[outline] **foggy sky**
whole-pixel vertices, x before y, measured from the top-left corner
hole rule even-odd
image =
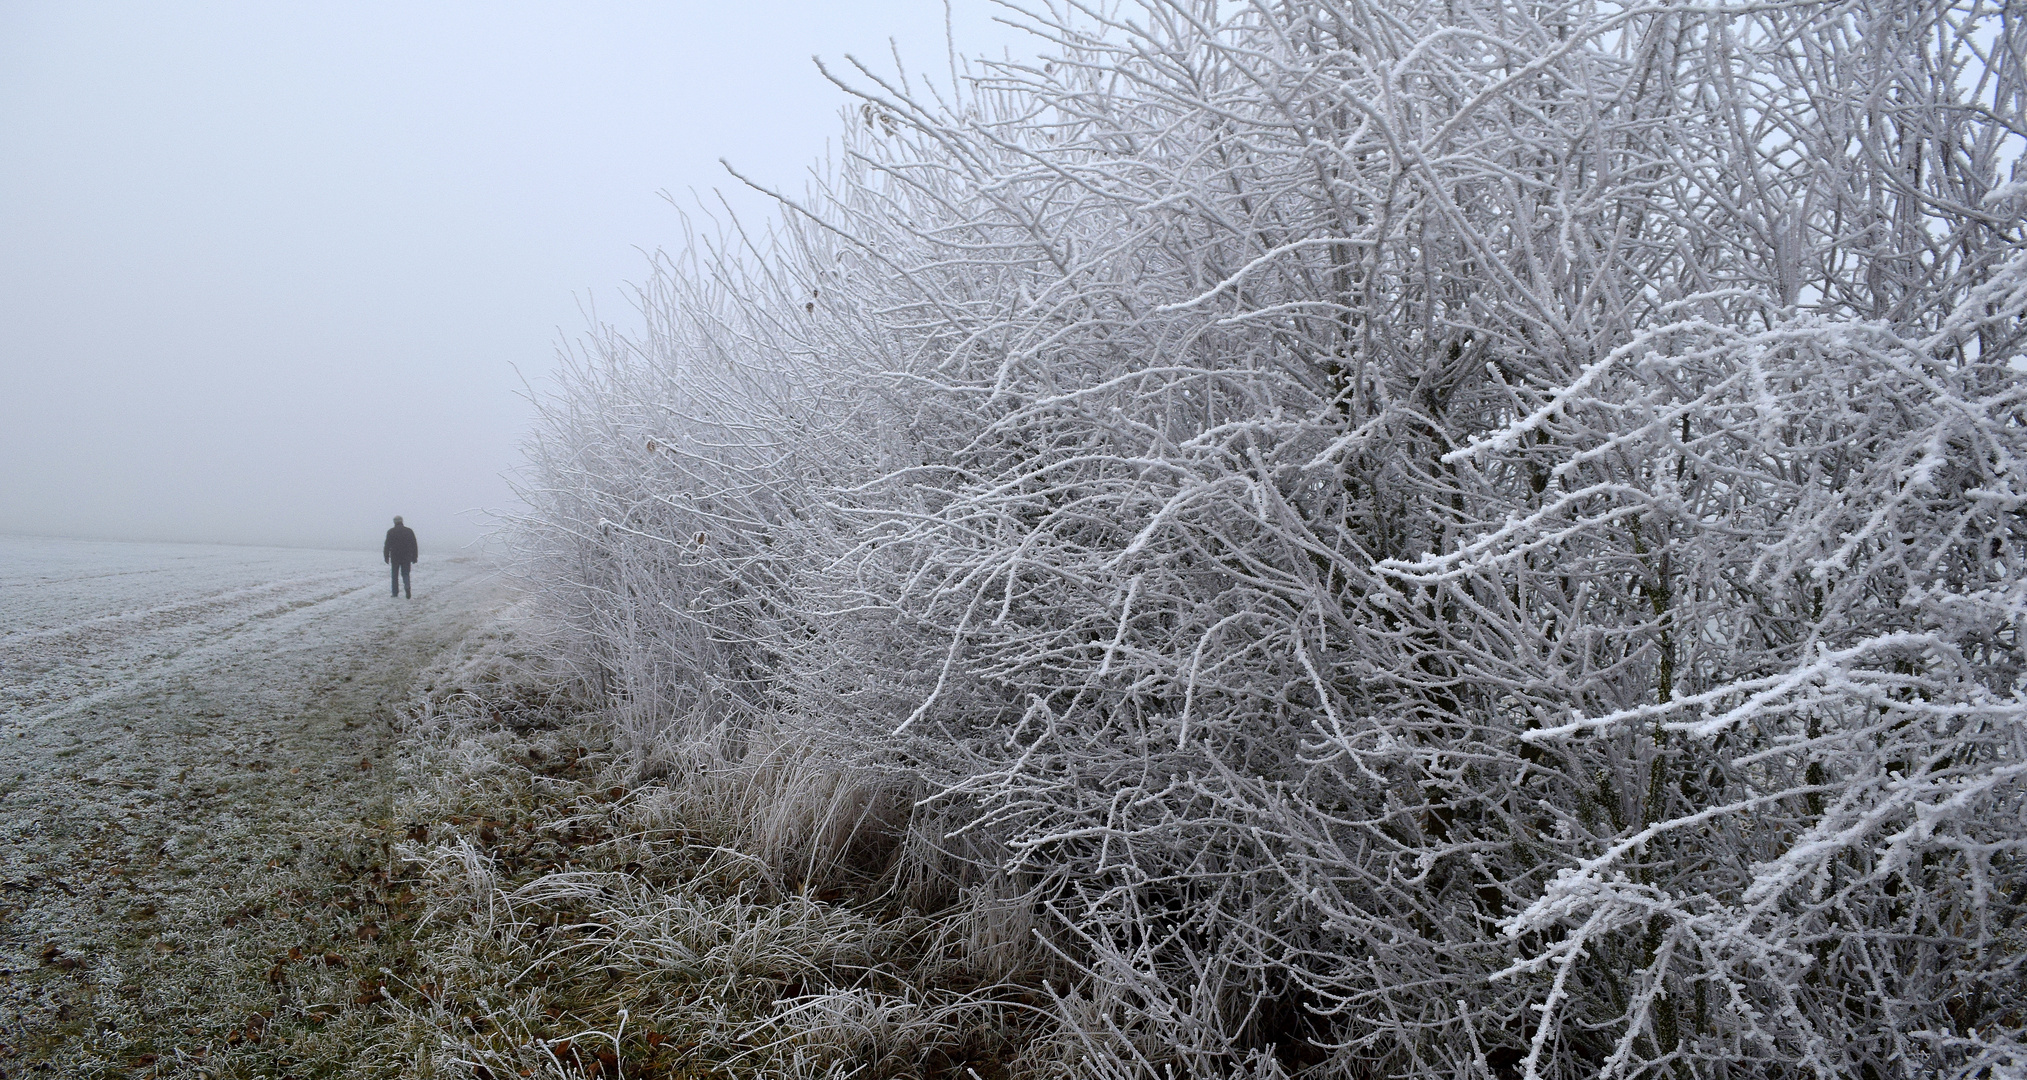
[[[764,216],[767,202],[726,175],[718,159],[763,182],[796,189],[837,128],[845,98],[815,70],[812,53],[834,62],[849,53],[891,70],[890,37],[913,69],[947,71],[941,0],[773,0],[592,3],[107,4],[0,0],[0,533],[374,548],[393,513],[417,528],[427,556],[478,536],[487,510],[503,509],[530,414],[515,367],[539,387],[560,339],[582,331],[586,300],[608,318],[625,313],[625,283],[643,277],[644,250],[680,244],[678,205],[721,187],[744,216]],[[962,52],[1031,48],[982,0],[955,0],[955,37]]]

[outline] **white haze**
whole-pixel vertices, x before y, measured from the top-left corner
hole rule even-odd
[[[643,277],[643,249],[681,245],[681,219],[661,193],[687,208],[719,186],[743,216],[763,217],[767,202],[727,176],[721,156],[758,181],[795,187],[838,127],[842,99],[810,60],[855,54],[891,68],[890,37],[909,60],[943,70],[945,8],[936,0],[449,5],[0,3],[0,409],[0,533],[371,547],[393,513],[405,514],[429,548],[470,542],[511,495],[504,480],[531,419],[516,369],[540,382],[558,340],[582,329],[587,300],[607,315],[628,303],[624,284]],[[1022,43],[983,3],[962,3],[952,23],[961,50],[1002,50]]]

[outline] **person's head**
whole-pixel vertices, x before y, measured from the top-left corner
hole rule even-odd
[[[393,518],[393,524],[396,526],[403,526],[403,518],[398,515]]]

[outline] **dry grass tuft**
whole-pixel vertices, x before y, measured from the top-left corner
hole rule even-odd
[[[414,979],[388,978],[383,1004],[419,1075],[650,1078],[684,1076],[1010,1077],[1060,1074],[1066,1067],[1031,934],[977,941],[978,911],[1007,901],[987,886],[934,914],[907,907],[908,891],[879,881],[893,845],[882,822],[899,810],[876,786],[825,773],[816,756],[784,746],[749,749],[745,770],[692,762],[644,783],[622,772],[636,757],[615,751],[610,731],[514,654],[510,637],[499,633],[475,639],[424,682],[439,688],[414,703],[398,817],[406,830],[396,850],[427,910],[414,925],[416,945],[430,960]]]

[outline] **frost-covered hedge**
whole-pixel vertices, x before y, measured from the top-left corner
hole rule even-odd
[[[1764,4],[1141,2],[1119,10],[1067,6],[1031,16],[1052,41],[1046,63],[974,63],[957,82],[857,75],[846,156],[766,234],[665,259],[642,296],[640,325],[603,332],[568,360],[531,448],[529,554],[586,672],[607,694],[642,766],[720,797],[787,881],[853,882],[869,875],[974,937],[1048,959],[1059,1013],[1101,1074],[1564,1075],[1991,1076],[2027,1068],[2027,682],[2026,171],[2027,25],[2001,5],[1901,0]]]

